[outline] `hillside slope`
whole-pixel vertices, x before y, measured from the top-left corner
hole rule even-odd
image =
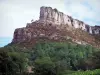
[[[59,12],[57,9],[53,9],[50,7],[41,7],[40,10],[40,19],[36,21],[33,22],[33,19],[32,22],[33,23],[27,23],[27,26],[22,28],[18,28],[15,30],[13,40],[11,44],[27,44],[24,46],[32,46],[38,41],[42,39],[43,40],[56,41],[61,42],[65,42],[69,40],[72,42],[79,44],[87,45],[87,44],[91,45],[95,47],[100,47],[100,41],[96,39],[100,37],[98,37],[96,38],[95,36],[100,34],[95,34],[95,35],[90,33],[91,31],[91,27],[85,24],[84,22],[74,19],[71,17],[62,13],[63,12]],[[95,31],[95,29],[93,26],[92,29],[94,28]],[[96,31],[97,33],[97,30]]]

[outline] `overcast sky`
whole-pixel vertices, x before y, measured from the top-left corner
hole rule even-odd
[[[88,24],[93,25],[100,25],[100,0],[0,0],[0,37],[13,37],[13,33],[16,28],[25,27],[27,22],[30,22],[32,18],[33,19],[36,20],[39,18],[39,14],[40,10],[39,12],[41,6],[50,6],[54,8],[56,8],[60,11],[75,18],[83,21]]]

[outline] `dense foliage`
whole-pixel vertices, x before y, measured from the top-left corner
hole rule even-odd
[[[27,70],[28,63],[28,59],[26,57],[24,53],[20,52],[12,52],[4,51],[0,50],[0,75],[17,75],[21,74]],[[4,49],[3,48],[3,50],[4,50]]]
[[[68,43],[60,43],[52,42],[54,43],[50,42],[52,43],[48,42],[50,43],[44,42],[46,43],[39,43],[35,46],[34,51],[35,49],[35,55],[37,55],[35,62],[35,65],[33,65],[37,67],[35,67],[36,73],[36,74],[39,75],[51,75],[55,74],[54,75],[58,74],[63,71],[66,70],[84,70],[93,69],[89,67],[89,66],[85,61],[86,60],[91,57],[92,57],[92,53],[95,53],[93,52],[98,50],[96,49],[91,46],[87,46],[79,45]],[[44,72],[45,71],[49,73],[45,74],[44,73],[42,74],[42,72]],[[53,74],[50,74],[49,71],[53,73]],[[53,66],[52,69],[50,67],[52,66]],[[49,63],[52,62],[52,64]],[[40,69],[41,67],[42,69],[42,70]],[[38,73],[39,71],[39,74],[37,74]],[[47,66],[51,66],[49,67]],[[84,64],[83,62],[84,61]],[[52,70],[54,71],[51,71]],[[41,74],[40,73],[41,71]]]
[[[25,48],[21,48],[16,45],[9,46],[2,48],[0,48],[0,74],[3,75],[25,75],[26,72],[28,72],[28,67],[30,66],[33,71],[32,70],[32,75],[34,74],[37,75],[83,75],[99,75],[100,73],[99,71],[100,67],[100,53],[99,49],[97,49],[91,46],[87,45],[88,46],[82,45],[81,45],[63,42],[38,42],[34,47],[29,49]],[[98,70],[95,70],[96,69]]]

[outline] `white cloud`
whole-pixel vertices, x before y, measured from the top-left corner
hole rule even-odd
[[[71,15],[75,18],[80,19],[78,20],[82,20],[91,25],[95,24],[94,25],[99,23],[95,22],[98,21],[100,22],[100,14],[99,16],[100,10],[99,11],[100,7],[99,9],[100,0],[73,0],[75,1],[71,0],[65,0],[66,2],[66,11],[71,13]],[[84,19],[89,19],[92,21],[87,21]]]
[[[81,20],[82,20],[91,25],[99,24],[100,22],[100,14],[99,16],[100,10],[99,11],[100,7],[99,9],[100,0],[0,0],[0,11],[1,9],[0,14],[0,37],[3,36],[8,36],[13,37],[13,33],[15,29],[16,28],[25,27],[27,22],[30,22],[32,18],[33,19],[35,20],[39,18],[40,7],[43,6],[49,6],[55,8],[56,8],[60,11],[65,13],[66,14],[70,15],[75,18]],[[84,2],[88,4],[89,5],[84,5]],[[86,20],[87,19],[89,20]]]
[[[0,14],[0,38],[1,36],[4,37],[8,36],[13,37],[13,33],[16,28],[25,27],[27,22],[30,22],[32,18],[33,19],[35,20],[39,18],[40,7],[43,6],[50,6],[54,8],[56,8],[61,11],[64,12],[64,1],[62,0],[4,0],[0,1],[0,11],[1,9]]]

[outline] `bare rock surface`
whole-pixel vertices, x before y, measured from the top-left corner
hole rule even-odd
[[[86,24],[82,21],[75,19],[70,16],[66,15],[65,14],[61,12],[56,9],[52,9],[51,7],[46,7],[42,6],[40,9],[40,15],[39,20],[33,21],[31,22],[33,23],[27,23],[26,27],[22,28],[19,28],[15,29],[14,35],[12,43],[18,43],[26,41],[28,42],[35,39],[44,38],[51,40],[51,39],[54,40],[64,41],[68,40],[68,36],[69,37],[71,38],[73,42],[75,42],[79,44],[90,44],[95,45],[95,38],[91,35],[89,34],[100,34],[100,26],[91,26]]]

